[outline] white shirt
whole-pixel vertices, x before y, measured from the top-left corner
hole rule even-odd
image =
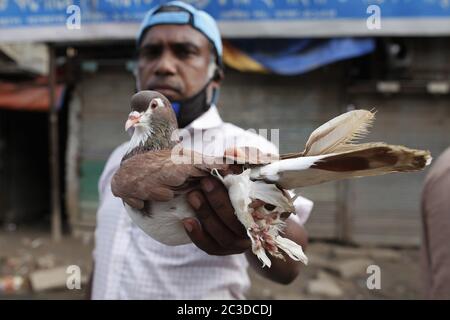
[[[178,246],[167,246],[152,239],[131,221],[124,208],[122,200],[113,196],[110,185],[111,179],[117,169],[128,147],[128,143],[124,143],[113,151],[107,162],[99,182],[100,205],[97,214],[97,225],[95,235],[96,244],[94,252],[95,269],[92,295],[93,299],[242,299],[250,284],[247,272],[248,263],[244,254],[225,256],[212,256],[199,249],[193,244]],[[232,145],[257,147],[265,152],[277,154],[278,150],[274,145],[261,136],[244,130],[229,123],[224,123],[214,105],[204,114],[192,122],[188,129],[194,137],[201,135],[192,134],[200,132],[215,139],[208,141],[186,138],[182,140],[184,146],[209,155],[223,155],[224,150]],[[313,204],[310,200],[300,197],[294,203],[297,215],[291,215],[295,221],[302,224],[307,220]]]

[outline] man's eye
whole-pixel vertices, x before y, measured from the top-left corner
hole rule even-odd
[[[152,59],[157,57],[161,54],[161,50],[160,48],[156,48],[148,47],[146,48],[141,48],[138,53],[138,58],[141,59]]]
[[[188,51],[185,50],[181,51],[177,51],[176,53],[177,57],[184,59],[189,57],[191,53]]]
[[[196,54],[194,51],[187,48],[178,48],[174,50],[175,55],[179,58],[182,59],[186,59]]]

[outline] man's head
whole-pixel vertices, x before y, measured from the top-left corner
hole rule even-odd
[[[172,103],[176,112],[180,127],[184,127],[209,108],[223,78],[222,65],[222,46],[219,31],[212,17],[205,12],[196,9],[189,5],[178,1],[174,1],[150,10],[143,22],[137,39],[138,53],[137,90],[156,90],[167,96]]]

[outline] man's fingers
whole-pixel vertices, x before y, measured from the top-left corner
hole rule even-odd
[[[245,228],[237,218],[234,212],[234,209],[229,199],[229,195],[227,190],[217,179],[211,178],[205,178],[201,180],[201,187],[205,194],[209,204],[214,211],[227,227],[231,229],[235,234],[242,238],[247,239],[247,234]]]
[[[208,234],[222,247],[226,249],[238,249],[244,250],[248,248],[250,244],[249,239],[240,239],[225,225],[211,208],[208,202],[200,191],[193,191],[187,197],[188,201],[193,207],[197,214],[197,216],[203,227],[204,231]]]
[[[212,237],[203,230],[199,223],[195,219],[191,218],[187,218],[182,221],[188,235],[196,246],[207,253],[211,255],[228,255],[232,254],[241,253],[234,250],[225,249],[218,244]]]

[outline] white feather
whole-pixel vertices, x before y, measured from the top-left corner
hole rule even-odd
[[[340,148],[352,143],[353,141],[362,137],[368,133],[368,128],[372,123],[374,119],[374,113],[366,110],[353,110],[336,117],[317,128],[310,136],[306,144],[303,154],[305,156],[311,156],[339,152]]]
[[[127,152],[128,153],[132,151],[133,149],[142,145],[152,136],[153,132],[151,128],[147,128],[142,125],[136,125],[133,134],[130,140],[129,145]]]
[[[292,259],[296,261],[300,261],[306,265],[308,264],[308,259],[306,255],[304,253],[301,246],[289,239],[281,237],[282,236],[275,236],[275,241],[278,247],[288,254],[288,256]]]
[[[299,157],[291,159],[286,159],[271,163],[267,165],[255,167],[251,169],[250,177],[254,180],[266,180],[270,181],[275,182],[279,181],[280,173],[284,172],[297,171],[302,171],[307,170],[317,161],[329,155],[320,155],[318,156]]]
[[[284,195],[282,191],[273,184],[269,184],[261,181],[252,182],[252,186],[250,196],[251,198],[263,200],[265,202],[273,205],[277,208],[281,209],[281,212],[290,212],[294,211],[294,207],[287,197]]]

